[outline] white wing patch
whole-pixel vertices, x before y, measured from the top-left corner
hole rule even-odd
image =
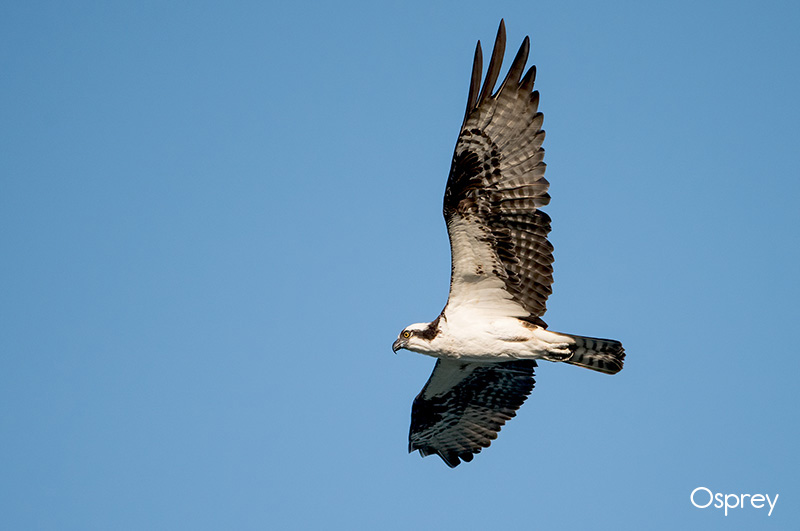
[[[435,373],[435,379],[433,375],[421,393],[422,397],[427,400],[437,396],[442,396],[450,392],[455,387],[471,374],[478,365],[471,363],[446,362],[438,364]]]
[[[452,323],[453,319],[463,311],[468,311],[472,318],[490,319],[494,317],[523,317],[530,314],[522,305],[515,301],[507,289],[504,281],[505,271],[499,263],[496,252],[486,241],[486,229],[479,224],[456,215],[451,220],[449,227],[452,256],[452,270],[451,289],[445,313],[447,320]]]

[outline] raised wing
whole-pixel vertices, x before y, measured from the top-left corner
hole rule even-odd
[[[550,217],[538,209],[549,202],[548,181],[544,178],[542,113],[538,112],[539,93],[533,90],[535,71],[534,65],[522,76],[529,50],[529,38],[525,38],[500,88],[493,94],[505,48],[505,27],[501,21],[485,81],[479,93],[482,64],[481,46],[477,44],[465,117],[457,143],[444,197],[443,210],[450,238],[452,258],[451,290],[448,305],[477,301],[476,293],[489,287],[507,293],[495,293],[494,298],[514,301],[516,308],[504,307],[502,311],[524,317],[545,327],[540,318],[546,311],[546,299],[551,294],[553,249],[547,238],[550,228]]]
[[[438,359],[430,378],[413,403],[409,445],[409,453],[418,450],[422,456],[437,454],[451,467],[456,467],[462,460],[470,462],[474,455],[490,445],[505,422],[515,416],[517,410],[524,402],[534,386],[535,360],[522,360],[499,363],[466,363],[450,360]]]

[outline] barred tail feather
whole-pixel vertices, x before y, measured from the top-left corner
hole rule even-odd
[[[574,344],[569,347],[572,352],[571,358],[563,360],[564,362],[608,374],[615,374],[623,369],[625,353],[621,343],[615,340],[594,338],[574,335],[568,335],[574,340]]]

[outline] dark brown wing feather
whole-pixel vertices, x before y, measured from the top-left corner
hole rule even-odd
[[[455,151],[445,193],[443,209],[450,237],[454,265],[451,280],[451,300],[460,296],[459,290],[466,290],[477,281],[476,272],[501,278],[513,299],[529,312],[531,321],[544,326],[540,318],[546,312],[546,301],[551,292],[553,248],[547,238],[550,228],[550,217],[538,208],[549,203],[548,182],[544,177],[543,116],[538,110],[539,92],[531,92],[535,78],[535,67],[531,67],[522,77],[529,50],[529,38],[525,38],[499,90],[492,94],[500,70],[505,42],[505,27],[501,22],[486,78],[479,95],[482,56],[479,42],[476,51],[465,116]],[[475,260],[472,250],[476,244],[491,246],[491,263],[472,264],[468,267],[457,267],[459,261]]]
[[[414,401],[409,439],[409,453],[418,450],[422,456],[437,454],[451,467],[456,467],[462,460],[470,462],[475,454],[491,444],[506,421],[512,418],[534,387],[534,369],[537,363],[531,359],[499,363],[465,363],[457,361],[439,359],[429,380]]]

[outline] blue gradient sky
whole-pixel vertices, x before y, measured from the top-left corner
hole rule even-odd
[[[508,529],[786,529],[800,526],[798,375],[799,228],[800,12],[797,2],[466,2],[431,3],[141,2],[6,2],[0,9],[0,379],[0,527],[11,529],[263,529],[271,528]],[[475,40],[490,48],[501,16],[507,21],[509,61],[525,35],[530,35],[545,122],[556,267],[547,320],[553,330],[621,339],[629,352],[625,370],[612,378],[574,367],[541,363],[534,393],[492,447],[458,469],[405,453],[411,401],[428,378],[434,360],[408,352],[392,355],[390,345],[405,324],[434,319],[446,301],[450,253],[440,209],[446,176],[464,107]],[[772,516],[758,509],[696,509],[688,497],[700,485],[721,493],[780,494]]]

